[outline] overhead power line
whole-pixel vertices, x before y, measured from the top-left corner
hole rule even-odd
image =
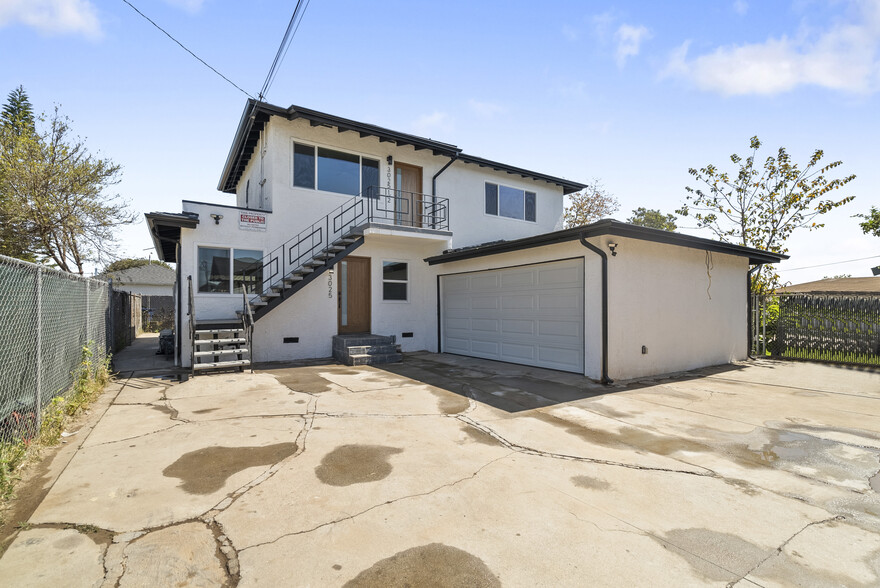
[[[254,98],[252,95],[243,89],[202,59],[184,45],[154,21],[148,17],[136,7],[128,0],[121,0],[131,7],[136,12],[178,45],[193,57],[227,82],[250,98]]]
[[[263,85],[258,95],[259,100],[263,101],[277,74],[278,68],[285,57],[290,44],[298,29],[306,10],[311,0],[298,0],[281,42],[269,70]]]
[[[828,266],[835,265],[878,258],[880,258],[880,255],[866,257],[848,260],[828,263],[801,267],[797,268],[787,269],[779,268],[783,271],[789,272],[790,271],[795,271],[805,269],[809,269]]]

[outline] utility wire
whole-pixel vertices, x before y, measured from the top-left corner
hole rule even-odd
[[[278,68],[285,57],[290,44],[298,29],[307,8],[311,0],[298,0],[283,37],[258,96],[261,101],[264,99],[275,78]]]
[[[193,57],[211,70],[241,92],[253,99],[254,97],[249,93],[236,84],[198,56],[176,39],[169,33],[137,8],[128,0],[122,0],[125,4],[129,5],[132,9],[149,22]]]
[[[828,266],[859,261],[863,261],[869,259],[880,258],[880,255],[873,256],[861,258],[829,263],[802,267],[789,269],[780,268],[781,271],[787,271],[785,272]]]

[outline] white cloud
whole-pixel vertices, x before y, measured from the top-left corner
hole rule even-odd
[[[64,34],[68,33],[81,34],[87,37],[95,38],[101,36],[101,29],[95,6],[88,0],[0,0],[0,26],[18,23],[26,25],[48,34]]]
[[[633,57],[639,54],[642,42],[652,37],[649,31],[644,25],[634,26],[627,24],[621,24],[614,35],[617,42],[616,57],[617,65],[622,68],[629,57]]]
[[[166,3],[172,6],[176,7],[181,8],[191,13],[195,13],[199,11],[204,4],[205,0],[165,0]]]
[[[498,114],[504,113],[507,109],[503,106],[495,103],[478,101],[474,99],[470,99],[467,104],[471,110],[477,114],[483,117],[489,118]]]
[[[744,0],[735,0],[733,3],[733,9],[738,15],[743,16],[747,13],[749,7],[747,2]]]
[[[412,125],[416,133],[420,135],[429,136],[433,133],[440,131],[448,131],[451,127],[451,118],[447,113],[440,111],[436,111],[420,116],[414,121]]]
[[[870,93],[878,90],[880,79],[880,0],[851,0],[851,6],[856,8],[852,22],[839,21],[823,31],[801,31],[797,37],[782,36],[757,43],[719,47],[709,53],[689,58],[690,42],[683,43],[671,55],[660,77],[678,77],[692,81],[700,89],[727,95],[744,95],[748,94],[769,95],[790,91],[799,86],[810,85],[836,90],[857,93]]]

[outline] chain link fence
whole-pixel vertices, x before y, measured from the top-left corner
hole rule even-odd
[[[82,362],[83,347],[88,346],[96,362],[104,361],[111,343],[110,312],[110,289],[108,283],[55,270],[0,255],[0,371],[0,442],[20,439],[35,432],[39,416],[52,399],[67,392],[74,381],[74,373]]]

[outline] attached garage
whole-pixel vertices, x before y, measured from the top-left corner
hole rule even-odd
[[[441,344],[444,352],[580,373],[584,372],[584,262],[583,257],[546,263],[541,263],[440,276],[441,304]]]

